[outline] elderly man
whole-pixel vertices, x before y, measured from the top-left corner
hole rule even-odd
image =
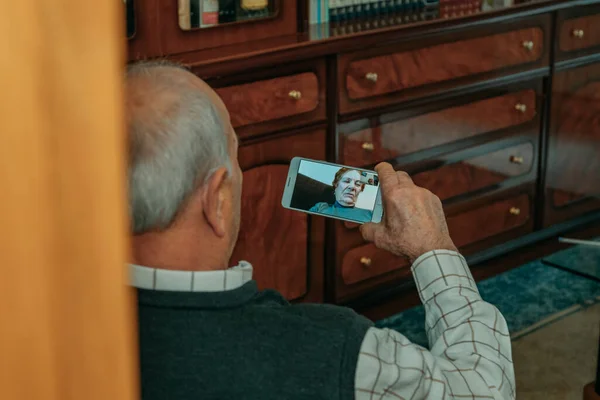
[[[133,230],[131,275],[132,285],[138,288],[142,399],[364,399],[379,398],[410,399],[515,398],[515,385],[508,328],[499,310],[482,300],[467,266],[450,239],[439,199],[428,191],[415,186],[407,174],[394,171],[388,163],[377,166],[386,214],[383,223],[362,225],[363,238],[382,248],[412,260],[412,272],[426,311],[426,327],[431,350],[413,344],[399,332],[374,328],[371,322],[348,309],[328,305],[290,304],[274,290],[259,291],[252,277],[252,266],[246,263],[231,267],[228,263],[239,231],[242,176],[236,157],[238,142],[226,108],[215,92],[194,75],[174,65],[145,63],[132,66],[127,73],[127,107],[130,151],[129,170],[130,208]]]

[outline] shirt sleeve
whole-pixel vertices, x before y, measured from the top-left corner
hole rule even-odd
[[[515,381],[509,332],[505,319],[496,307],[482,300],[465,260],[460,254],[451,251],[437,250],[423,255],[416,260],[411,268],[426,315],[425,326],[431,351],[412,343],[402,334],[393,330],[369,328],[361,346],[355,377],[355,395],[356,399],[470,399],[515,399]]]

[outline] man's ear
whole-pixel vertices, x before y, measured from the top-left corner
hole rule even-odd
[[[226,234],[226,226],[225,203],[228,195],[227,191],[229,186],[228,173],[227,169],[223,167],[214,172],[207,183],[203,196],[204,207],[203,210],[204,215],[208,223],[218,237],[224,237]]]

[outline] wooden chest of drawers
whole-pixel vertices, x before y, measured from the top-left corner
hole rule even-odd
[[[508,240],[525,238],[530,242],[571,221],[593,215],[600,210],[599,122],[600,64],[600,1],[578,2],[558,1],[517,2],[504,10],[429,17],[423,12],[384,17],[381,24],[342,22],[343,29],[330,29],[326,24],[307,27],[303,25],[306,0],[297,0],[267,20],[186,32],[179,30],[174,5],[151,0],[135,4],[143,12],[129,50],[131,59],[168,55],[187,64],[192,72],[205,79],[223,99],[241,143],[239,158],[244,173],[241,230],[230,264],[243,259],[252,262],[259,287],[276,289],[292,301],[360,302],[370,295],[411,281],[409,263],[364,241],[356,225],[282,209],[280,203],[289,161],[296,155],[370,169],[383,160],[391,163],[395,169],[408,171],[415,183],[432,191],[442,199],[452,237],[462,253],[482,259]]]
[[[500,243],[508,237],[515,237],[533,230],[533,193],[538,174],[539,138],[543,93],[543,83],[540,79],[481,91],[470,98],[454,98],[440,109],[430,110],[436,107],[404,107],[400,110],[342,123],[338,129],[338,162],[368,169],[381,161],[391,162],[395,169],[408,171],[415,183],[433,192],[443,201],[448,218],[448,223],[454,243],[465,253]],[[337,256],[336,297],[337,301],[347,301],[366,293],[381,285],[389,285],[412,278],[406,260],[392,255],[364,242],[355,224],[336,223],[336,252]]]

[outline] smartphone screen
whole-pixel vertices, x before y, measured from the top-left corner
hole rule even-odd
[[[301,159],[298,168],[291,199],[289,204],[291,208],[299,209],[325,216],[339,218],[359,223],[372,222],[376,204],[379,186],[379,180],[376,172],[309,160]]]

